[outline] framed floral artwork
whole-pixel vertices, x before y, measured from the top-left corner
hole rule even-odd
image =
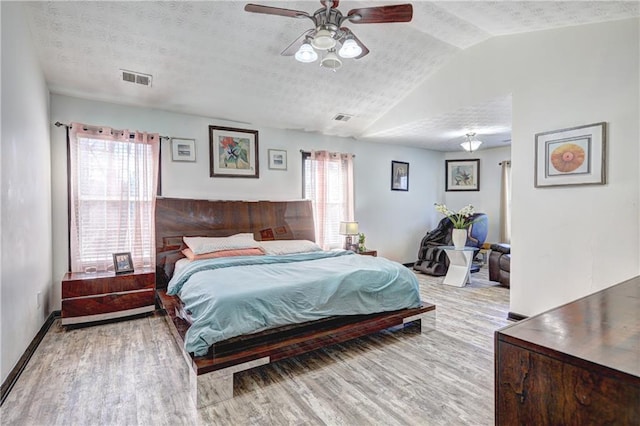
[[[536,148],[534,181],[535,187],[544,187],[578,185],[598,185],[606,183],[606,134],[607,126],[604,122],[535,134],[535,142]]]
[[[217,126],[209,126],[210,146],[210,177],[232,177],[259,178],[258,135],[258,130],[251,130]]]
[[[445,160],[446,177],[445,182],[446,184],[445,191],[480,191],[480,159],[470,159],[468,160]]]
[[[408,191],[409,181],[409,163],[407,162],[392,161],[391,174],[391,190],[402,191]]]

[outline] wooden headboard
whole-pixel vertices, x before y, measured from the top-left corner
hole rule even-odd
[[[207,236],[220,237],[249,232],[254,233],[255,240],[270,239],[302,239],[315,241],[313,214],[311,200],[283,201],[216,201],[170,198],[157,198],[155,212],[156,268],[156,283],[158,288],[165,288],[173,272],[173,267],[176,261],[183,257],[181,250],[183,236]]]

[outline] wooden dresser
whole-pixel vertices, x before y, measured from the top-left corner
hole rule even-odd
[[[117,275],[112,272],[82,273],[67,273],[62,280],[62,325],[85,323],[110,319],[155,311],[155,271],[150,268],[143,268],[132,273]]]
[[[496,331],[495,394],[496,425],[533,425],[640,424],[640,276],[617,285]]]

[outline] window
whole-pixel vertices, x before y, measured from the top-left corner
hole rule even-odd
[[[154,210],[158,171],[159,135],[102,128],[73,123],[69,130],[69,160],[70,264],[71,271],[81,272],[93,267],[99,270],[113,270],[112,254],[118,252],[131,252],[135,267],[152,266],[154,257]]]
[[[354,208],[353,183],[353,154],[332,153],[325,151],[315,151],[310,153],[303,153],[303,198],[312,200],[314,214],[316,241],[322,248],[326,249],[342,247],[344,243],[344,236],[339,235],[339,226],[341,221],[352,221]]]

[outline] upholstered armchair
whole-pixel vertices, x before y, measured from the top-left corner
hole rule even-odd
[[[448,218],[443,218],[435,229],[427,233],[422,239],[418,253],[418,259],[413,268],[418,271],[431,275],[438,276],[442,276],[446,274],[450,262],[441,246],[448,246],[452,245],[451,233],[452,235],[453,225]],[[486,214],[482,213],[477,213],[471,216],[470,220],[475,221],[468,229],[466,246],[474,247],[478,249],[474,255],[475,258],[485,240],[488,232],[488,218]],[[481,267],[473,263],[471,272],[477,272]]]
[[[503,286],[510,288],[510,244],[491,244],[491,252],[489,256],[489,280],[492,281],[498,282]]]

